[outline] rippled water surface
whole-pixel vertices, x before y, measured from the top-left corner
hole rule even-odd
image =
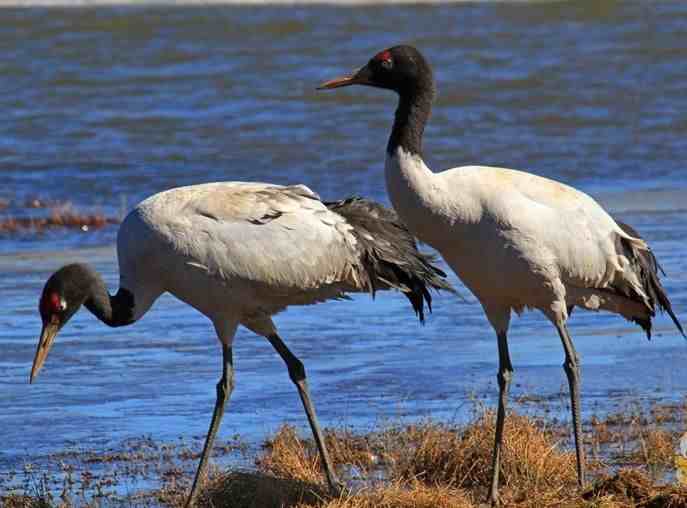
[[[687,174],[684,167],[687,150],[687,3],[600,2],[594,4],[471,4],[413,7],[235,7],[0,9],[0,200],[6,204],[0,219],[23,214],[28,200],[69,201],[77,208],[116,216],[153,192],[180,185],[221,180],[249,180],[306,184],[328,199],[360,194],[388,203],[382,175],[384,151],[396,98],[380,90],[353,88],[336,93],[315,93],[318,82],[365,63],[376,50],[403,40],[419,46],[435,66],[440,94],[424,141],[428,162],[436,169],[474,162],[524,169],[564,181],[594,195],[616,215],[637,227],[652,245],[669,277],[664,281],[677,311],[687,319]],[[62,332],[36,384],[26,383],[41,323],[35,308],[42,285],[51,272],[69,260],[91,261],[115,290],[117,275],[114,226],[93,232],[0,233],[0,471],[75,443],[96,447],[146,433],[160,440],[205,434],[220,372],[220,350],[208,320],[167,295],[133,327],[110,330],[84,311]],[[322,423],[368,427],[381,418],[433,416],[440,419],[464,418],[473,398],[495,400],[496,347],[493,334],[474,298],[463,288],[467,301],[440,295],[426,327],[419,327],[402,296],[381,293],[372,305],[367,296],[287,311],[276,319],[284,338],[305,363]],[[637,328],[615,316],[576,312],[570,326],[582,359],[584,414],[607,411],[624,398],[677,399],[687,391],[687,346],[664,316],[657,319],[655,339],[648,343]],[[240,433],[256,442],[285,421],[306,427],[301,405],[281,362],[265,340],[241,329],[236,344],[237,386],[221,431],[224,436]],[[537,313],[513,320],[511,349],[515,370],[514,396],[532,392],[558,403],[566,384],[561,364],[563,355],[555,330]]]

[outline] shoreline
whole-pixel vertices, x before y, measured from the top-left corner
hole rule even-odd
[[[60,7],[64,8],[105,7],[189,7],[212,6],[270,6],[274,7],[287,6],[313,6],[346,7],[385,5],[440,5],[484,3],[499,4],[541,4],[558,3],[563,0],[146,0],[142,1],[130,0],[0,0],[0,8]]]

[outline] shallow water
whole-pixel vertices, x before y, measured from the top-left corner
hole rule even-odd
[[[436,67],[439,95],[424,146],[434,169],[475,162],[525,169],[563,181],[590,193],[646,237],[669,275],[664,281],[677,312],[687,316],[687,265],[684,242],[687,232],[687,176],[683,167],[687,144],[687,52],[681,43],[687,35],[687,4],[603,1],[596,4],[471,4],[412,7],[235,7],[0,9],[0,46],[5,56],[0,67],[0,198],[10,202],[0,217],[21,213],[30,198],[72,202],[75,207],[117,215],[147,195],[173,186],[219,180],[249,180],[307,184],[328,200],[358,193],[387,203],[382,174],[384,150],[394,106],[393,96],[371,88],[319,94],[313,89],[320,81],[363,64],[375,50],[402,41],[420,46]],[[0,438],[0,472],[75,444],[97,448],[145,433],[159,440],[205,434],[220,372],[220,353],[210,322],[171,297],[162,297],[144,319],[128,329],[108,329],[86,312],[78,314],[60,336],[38,381],[30,387],[27,382],[40,324],[35,306],[44,281],[61,264],[74,260],[92,262],[115,290],[117,276],[114,243],[116,226],[98,231],[0,235]],[[467,301],[439,295],[426,326],[419,326],[402,296],[380,293],[373,305],[367,296],[305,308],[293,308],[275,319],[283,337],[305,363],[322,424],[367,427],[386,417],[464,419],[476,399],[495,403],[496,350],[494,337],[475,299],[462,289]],[[606,412],[625,399],[678,399],[687,391],[687,346],[664,316],[657,319],[655,339],[648,343],[639,329],[617,317],[576,312],[570,325],[583,362],[583,413]],[[285,421],[307,428],[299,401],[281,362],[265,340],[241,329],[236,342],[237,386],[221,431],[224,436],[240,433],[255,442]],[[513,320],[510,346],[515,370],[514,395],[539,394],[560,410],[567,398],[560,343],[554,329],[537,313]]]

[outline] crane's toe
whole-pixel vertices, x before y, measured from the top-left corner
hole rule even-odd
[[[341,498],[344,492],[345,488],[344,484],[339,480],[335,478],[334,480],[329,482],[329,489],[330,495],[334,498]]]

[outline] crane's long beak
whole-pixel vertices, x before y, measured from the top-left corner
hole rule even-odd
[[[373,85],[368,76],[369,73],[366,66],[353,72],[351,75],[339,77],[324,82],[317,87],[318,90],[332,89],[347,86],[358,84],[361,85]]]
[[[61,327],[61,323],[57,319],[53,319],[48,323],[44,323],[42,329],[40,338],[33,362],[29,382],[32,383],[45,362],[51,347]]]

